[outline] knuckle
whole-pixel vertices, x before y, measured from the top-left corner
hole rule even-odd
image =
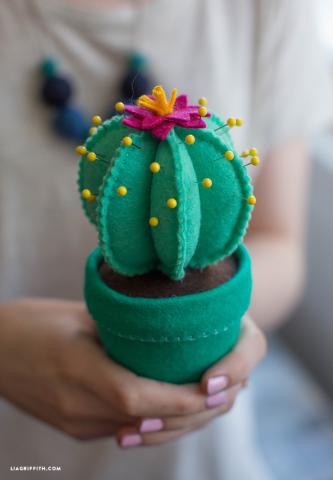
[[[190,413],[192,410],[192,403],[189,397],[182,397],[177,400],[175,406],[177,414],[178,413],[182,415],[183,415]]]
[[[120,388],[118,391],[116,396],[119,407],[122,412],[129,416],[137,416],[138,408],[138,404],[139,400],[138,395],[134,390],[127,388]]]

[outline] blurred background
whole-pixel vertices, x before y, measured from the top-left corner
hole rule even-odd
[[[312,160],[311,191],[307,239],[307,263],[308,269],[307,284],[301,302],[283,328],[270,339],[269,355],[254,375],[254,381],[256,385],[256,410],[259,427],[259,440],[270,464],[279,480],[333,480],[333,276],[333,216],[332,212],[333,196],[333,126],[313,139],[312,148]],[[326,51],[330,63],[333,83],[333,0],[319,0],[318,5],[318,26],[323,47]],[[333,104],[327,107],[333,110]]]

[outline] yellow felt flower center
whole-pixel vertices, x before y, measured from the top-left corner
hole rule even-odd
[[[145,95],[140,96],[138,100],[138,104],[142,107],[147,108],[153,111],[157,114],[163,116],[172,113],[176,99],[177,95],[177,88],[173,88],[171,96],[169,100],[167,99],[166,94],[162,86],[159,85],[154,87],[152,91],[152,96],[155,98],[150,98],[149,96]]]

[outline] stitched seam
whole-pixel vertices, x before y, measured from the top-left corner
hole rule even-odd
[[[190,336],[180,337],[180,336],[172,338],[168,337],[158,337],[160,338],[152,337],[146,337],[144,338],[136,336],[122,334],[118,332],[114,332],[111,327],[106,327],[106,329],[109,333],[109,335],[123,339],[131,341],[146,343],[178,343],[191,342],[215,336],[226,334],[236,324],[232,324],[225,327],[220,331],[215,329],[211,332],[204,332],[200,335],[196,336],[188,335]]]

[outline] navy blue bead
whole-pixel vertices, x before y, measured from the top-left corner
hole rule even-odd
[[[71,82],[67,79],[63,77],[57,76],[46,77],[42,86],[41,96],[43,101],[50,106],[61,107],[65,106],[69,101],[71,97],[73,92],[73,88]]]
[[[54,121],[54,127],[58,134],[66,138],[76,140],[84,140],[88,136],[89,132],[90,124],[88,120],[80,110],[72,106],[65,106],[57,112]]]
[[[121,84],[121,97],[128,98],[134,97],[135,99],[141,95],[146,94],[150,92],[152,86],[152,82],[145,76],[141,73],[136,70],[131,69],[128,73],[124,78]]]

